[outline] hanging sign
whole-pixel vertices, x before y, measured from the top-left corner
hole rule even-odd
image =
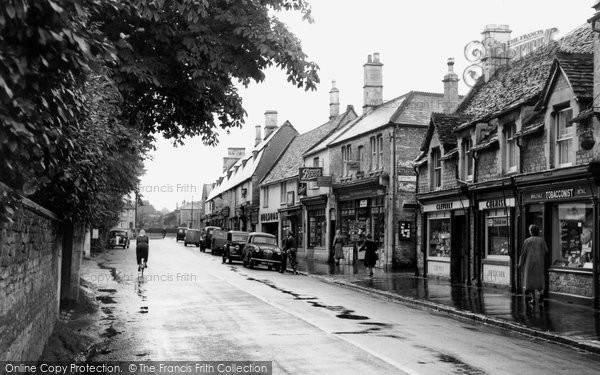
[[[321,167],[302,167],[300,168],[299,169],[299,181],[302,182],[316,181],[319,177],[323,175],[323,168]]]

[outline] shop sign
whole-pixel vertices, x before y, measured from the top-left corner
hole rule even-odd
[[[411,233],[412,223],[409,221],[400,221],[399,224],[399,239],[402,240],[406,241],[407,240],[411,240]]]
[[[494,209],[510,207],[514,207],[515,205],[515,198],[507,198],[505,199],[501,198],[499,199],[493,199],[479,202],[479,210]]]
[[[353,190],[347,191],[338,195],[338,200],[347,200],[358,199],[368,197],[376,197],[380,196],[384,194],[384,189],[365,189],[363,190]]]
[[[332,185],[332,176],[321,176],[317,178],[317,185],[320,187],[331,187]]]
[[[279,220],[279,213],[277,212],[270,212],[268,213],[263,213],[260,215],[261,221],[262,222],[274,222]]]
[[[506,266],[483,264],[483,282],[487,283],[505,285],[510,285],[510,268]]]
[[[360,168],[360,162],[358,161],[347,161],[347,168],[350,170],[359,170]]]
[[[469,201],[465,200],[461,200],[457,201],[443,202],[423,205],[423,212],[427,212],[444,211],[460,209],[469,207]]]
[[[300,168],[299,169],[299,181],[302,182],[316,181],[319,177],[323,175],[323,168],[321,167],[302,167]]]
[[[359,201],[359,207],[362,208],[368,207],[368,199],[363,199]]]
[[[99,237],[99,230],[97,229],[92,229],[92,239],[98,239]]]
[[[524,193],[523,200],[525,202],[555,201],[567,200],[575,198],[584,197],[588,197],[591,195],[589,187],[583,186],[577,186],[575,187],[570,187],[559,189],[544,190]]]

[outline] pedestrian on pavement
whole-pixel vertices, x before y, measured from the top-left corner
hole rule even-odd
[[[548,249],[544,240],[539,236],[540,230],[537,225],[530,225],[529,230],[530,236],[524,242],[518,265],[522,273],[523,286],[526,299],[529,304],[533,306],[535,299],[535,290],[540,291],[539,298],[540,308],[543,302],[545,282],[545,259]]]
[[[378,260],[377,247],[376,243],[372,240],[372,236],[369,232],[366,237],[366,239],[359,250],[360,251],[365,251],[364,263],[366,268],[369,270],[369,276],[372,277],[373,275],[373,268]]]
[[[336,264],[340,265],[340,259],[344,259],[343,246],[344,242],[344,238],[342,235],[340,230],[337,230],[333,241],[334,251],[334,257]]]
[[[142,270],[142,266],[147,269],[148,256],[149,252],[149,239],[146,235],[144,229],[139,231],[139,234],[136,240],[136,255],[138,267],[138,272]],[[142,265],[142,258],[145,259],[145,263]]]
[[[281,267],[279,271],[280,273],[284,273],[287,268],[287,259],[289,255],[293,272],[298,275],[297,268],[297,248],[296,241],[291,230],[287,230],[287,238],[284,240],[282,254],[282,263]]]

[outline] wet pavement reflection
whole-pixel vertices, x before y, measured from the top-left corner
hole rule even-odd
[[[514,294],[507,290],[489,287],[473,287],[461,285],[453,285],[446,279],[428,279],[414,276],[414,273],[386,272],[380,269],[374,269],[374,277],[369,277],[368,272],[361,262],[354,264],[330,264],[299,258],[299,269],[309,274],[318,275],[341,280],[360,286],[392,293],[403,296],[434,303],[517,323],[539,330],[586,340],[600,341],[600,312],[588,307],[550,299],[546,299],[542,307],[537,303],[533,308],[526,303],[523,294]]]

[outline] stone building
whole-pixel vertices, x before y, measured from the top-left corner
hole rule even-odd
[[[594,143],[598,125],[592,117],[593,87],[593,34],[589,25],[585,25],[518,60],[510,60],[501,55],[491,56],[487,66],[488,73],[483,75],[451,116],[433,114],[430,123],[431,137],[426,138],[417,161],[421,235],[419,245],[424,261],[419,264],[422,271],[429,276],[447,277],[459,282],[504,286],[518,292],[521,285],[517,267],[521,244],[527,236],[527,225],[536,224],[542,228],[542,235],[551,250],[546,263],[547,289],[549,295],[591,304],[598,301],[597,267],[592,260],[598,246],[591,239],[597,231],[595,224],[597,187],[590,177],[590,161],[598,152],[598,145]]]
[[[296,136],[282,155],[274,164],[272,168],[260,183],[261,193],[261,202],[259,214],[260,230],[277,235],[280,241],[284,238],[287,230],[292,230],[296,238],[298,249],[303,249],[307,246],[312,248],[317,247],[325,247],[327,236],[329,232],[326,227],[325,213],[324,209],[314,209],[315,205],[307,205],[307,191],[318,189],[316,177],[323,174],[323,160],[317,157],[308,161],[303,158],[303,154],[332,133],[357,117],[351,105],[344,113],[339,114],[339,91],[335,86],[335,80],[330,95],[330,120],[308,132]],[[314,179],[308,183],[304,181],[299,181],[299,172],[302,167],[304,171],[310,170]]]
[[[206,219],[207,225],[216,225],[225,229],[236,230],[253,231],[259,228],[260,191],[259,183],[298,133],[296,129],[287,121],[279,127],[277,123],[277,111],[265,111],[264,137],[261,136],[261,125],[256,125],[256,134],[255,145],[250,154],[241,158],[228,168],[215,184],[207,198],[205,205],[208,209]]]

